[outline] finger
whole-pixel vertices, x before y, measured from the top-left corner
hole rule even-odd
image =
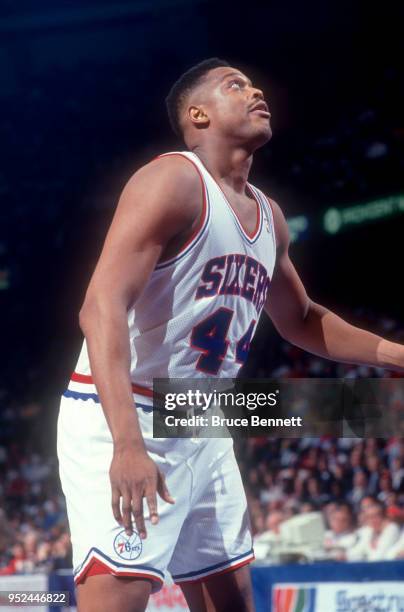
[[[133,532],[131,514],[131,496],[129,490],[125,490],[122,495],[122,509],[123,525],[125,529],[127,535],[131,536]]]
[[[143,496],[137,493],[132,496],[132,511],[134,518],[137,530],[139,534],[140,538],[145,539],[147,536],[144,519],[143,510]]]
[[[151,524],[157,524],[159,519],[158,515],[156,491],[153,487],[146,491],[146,499],[149,511],[150,518]]]
[[[116,521],[121,525],[123,521],[122,515],[120,509],[120,496],[121,498],[120,490],[116,487],[112,486],[112,507],[113,515]]]
[[[164,475],[160,472],[158,474],[158,480],[157,491],[161,498],[165,501],[171,504],[175,504],[175,501],[170,494],[168,488],[167,488]]]

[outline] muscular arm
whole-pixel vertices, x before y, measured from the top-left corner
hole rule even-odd
[[[383,367],[404,372],[404,347],[350,324],[326,308],[312,301],[308,296],[288,253],[289,245],[289,234],[287,224],[283,214],[278,205],[272,201],[277,241],[277,261],[265,309],[281,336],[290,342],[312,353],[335,361]]]
[[[200,182],[196,171],[187,160],[178,156],[171,156],[157,159],[141,169],[130,179],[123,191],[96,267],[88,288],[79,318],[81,328],[86,338],[92,375],[114,443],[114,456],[123,454],[128,462],[127,449],[132,458],[132,451],[137,453],[138,462],[146,453],[134,404],[130,376],[130,349],[127,313],[142,292],[158,260],[178,241],[187,236],[199,219],[202,199]],[[124,511],[124,525],[130,528],[130,506],[129,491],[130,485],[122,475],[123,468],[119,467],[120,490],[113,486],[113,507],[115,516],[120,522],[119,495],[127,496]],[[151,494],[150,503],[155,506]],[[113,461],[111,468],[118,463]]]

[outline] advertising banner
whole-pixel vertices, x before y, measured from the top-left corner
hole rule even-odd
[[[274,584],[272,592],[272,612],[322,612],[326,610],[330,612],[404,612],[404,582],[394,581],[381,581],[379,582],[362,582],[358,583],[340,582],[330,582],[283,584]]]

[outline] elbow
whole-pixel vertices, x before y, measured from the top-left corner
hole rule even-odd
[[[93,299],[89,299],[86,297],[80,309],[78,318],[79,320],[79,326],[85,337],[90,327],[91,322],[94,322],[96,311],[96,305]]]
[[[84,335],[86,334],[87,324],[88,318],[87,314],[87,310],[85,306],[85,304],[83,304],[79,312],[78,320],[79,324],[79,326]]]
[[[123,320],[127,320],[127,309],[123,300],[116,299],[116,296],[106,295],[105,292],[93,294],[87,294],[79,312],[79,325],[81,330],[85,336],[92,333],[94,329],[98,329],[106,323],[113,321],[117,325]]]
[[[280,332],[279,332],[283,339],[297,346],[301,346],[302,342],[307,335],[309,327],[311,323],[313,307],[313,303],[308,299],[306,303],[298,310],[294,314],[294,316],[290,316]]]
[[[301,335],[304,325],[304,318],[299,316],[294,317],[290,316],[287,320],[276,326],[278,332],[282,339],[292,344],[296,344]]]

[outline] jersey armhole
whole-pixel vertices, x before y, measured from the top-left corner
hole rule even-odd
[[[265,193],[261,191],[261,193],[263,196],[264,203],[265,203],[269,211],[272,230],[275,248],[277,248],[277,244],[275,226],[274,216],[273,209],[272,201]]]
[[[207,227],[210,215],[210,208],[207,188],[201,171],[195,162],[182,152],[173,152],[171,153],[164,153],[153,159],[159,159],[163,157],[178,155],[182,157],[193,165],[197,172],[200,180],[202,191],[202,209],[199,221],[195,229],[185,242],[181,247],[176,255],[167,259],[159,261],[155,268],[155,270],[163,269],[174,264],[188,254],[189,252],[199,240]]]

